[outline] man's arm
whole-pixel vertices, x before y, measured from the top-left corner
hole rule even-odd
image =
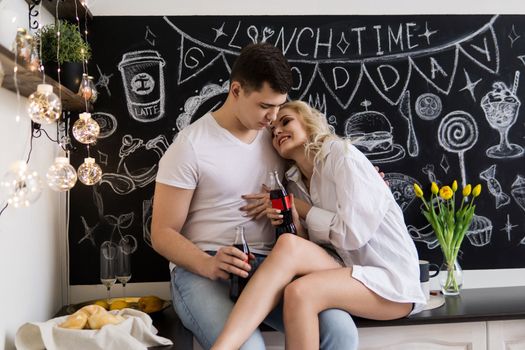
[[[151,229],[152,247],[160,254],[170,261],[194,273],[214,280],[219,278],[228,280],[230,272],[246,277],[251,266],[243,261],[248,259],[240,250],[232,247],[226,247],[220,248],[217,254],[213,257],[204,252],[193,243],[182,235],[180,231],[187,217],[190,204],[195,190],[189,190],[163,184],[156,182]]]

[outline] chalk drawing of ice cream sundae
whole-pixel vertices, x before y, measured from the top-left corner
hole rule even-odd
[[[500,140],[499,144],[488,148],[486,152],[487,156],[493,158],[512,158],[521,156],[524,152],[524,148],[516,144],[509,143],[508,138],[508,133],[510,128],[516,121],[520,106],[520,101],[516,94],[518,86],[520,73],[516,71],[514,83],[511,91],[503,82],[495,82],[493,85],[493,90],[489,91],[481,100],[481,106],[485,114],[487,120],[492,128],[496,129],[500,135]]]

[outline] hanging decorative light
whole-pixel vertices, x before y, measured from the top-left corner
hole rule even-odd
[[[90,89],[88,76],[85,72],[83,75],[82,73],[82,79],[79,88],[78,95],[82,97],[83,99],[88,101],[91,98],[92,94],[91,87]]]
[[[79,166],[78,171],[78,178],[83,184],[88,185],[93,185],[97,183],[101,179],[102,175],[102,170],[99,165],[95,163],[95,159],[90,157],[84,159],[84,163]]]
[[[41,67],[40,55],[39,54],[38,50],[38,46],[35,38],[31,37],[30,46],[29,67],[30,70],[34,72],[36,71],[40,71]]]
[[[48,84],[39,84],[37,87],[37,91],[29,96],[29,103],[28,112],[30,117],[35,123],[44,124],[50,124],[56,121],[60,118],[62,110],[61,102],[58,96],[53,93],[53,87]]]
[[[19,58],[29,63],[30,56],[31,46],[30,42],[32,38],[30,34],[28,34],[26,28],[17,28],[17,31],[14,44],[14,50]]]
[[[0,186],[6,195],[8,204],[13,206],[16,208],[23,207],[27,207],[38,199],[42,190],[42,182],[39,175],[36,171],[29,171],[27,163],[21,160],[14,162],[4,176],[0,184]]]
[[[95,142],[97,138],[100,133],[100,127],[98,123],[92,118],[90,113],[81,113],[78,120],[74,124],[72,130],[73,135],[76,140],[84,144],[90,144]]]
[[[77,174],[73,166],[71,166],[67,157],[56,157],[53,165],[49,169],[46,175],[48,185],[52,190],[60,192],[68,191],[70,189],[74,186],[77,180]]]
[[[85,72],[82,76],[82,80],[80,85],[79,88],[78,95],[82,97],[85,100],[91,103],[93,103],[97,100],[98,96],[98,92],[92,76],[88,76]]]
[[[94,82],[94,80],[93,76],[88,76],[88,80],[91,91],[91,97],[89,98],[89,102],[94,103],[95,103],[98,97],[98,91]]]

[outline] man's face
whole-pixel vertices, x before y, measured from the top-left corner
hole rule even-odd
[[[260,130],[268,127],[271,121],[275,120],[280,106],[286,102],[287,94],[283,94],[275,91],[265,82],[260,90],[245,91],[238,82],[234,81],[231,88],[234,89],[234,94],[236,102],[236,116],[239,121],[246,129],[253,130]]]

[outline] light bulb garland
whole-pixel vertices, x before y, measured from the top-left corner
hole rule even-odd
[[[35,123],[42,124],[50,124],[57,121],[60,117],[62,112],[62,106],[60,98],[55,94],[53,92],[53,87],[48,84],[39,84],[36,92],[35,92],[29,96],[29,103],[28,112],[30,117]]]
[[[17,79],[19,57],[27,63],[27,68],[31,71],[41,71],[43,84],[39,84],[36,91],[28,97],[29,102],[27,110],[29,116],[34,123],[41,124],[51,124],[60,120],[62,116],[61,68],[59,58],[62,35],[59,21],[57,31],[57,55],[58,91],[56,95],[53,91],[53,86],[45,83],[46,77],[41,58],[42,54],[41,36],[33,36],[24,28],[19,28],[14,42],[15,64],[13,68],[15,86],[17,93],[18,106],[15,118],[16,122],[20,122],[20,98]],[[88,103],[94,103],[98,96],[98,92],[91,76],[87,72],[87,58],[82,48],[84,77],[79,93],[86,102],[86,113],[82,113],[72,129],[74,138],[87,146],[88,156],[76,171],[69,161],[68,157],[57,157],[46,173],[47,184],[52,190],[61,192],[70,190],[78,180],[87,185],[93,185],[99,182],[102,176],[102,170],[93,157],[89,157],[89,145],[95,143],[101,128],[88,112]],[[11,205],[16,208],[28,206],[39,198],[42,190],[43,182],[36,171],[30,171],[28,164],[31,154],[33,138],[38,138],[43,132],[51,141],[59,143],[63,150],[70,149],[58,139],[53,141],[46,131],[35,124],[31,124],[31,131],[30,150],[26,161],[20,160],[14,162],[0,180],[0,190],[8,203],[0,211],[1,216],[7,205]],[[84,37],[87,42],[87,6],[83,1],[82,5],[86,7]],[[4,73],[3,68],[0,61],[0,87],[3,83]],[[31,26],[32,29],[38,29],[39,25],[35,19],[36,27]],[[78,12],[76,17],[81,34]],[[56,4],[56,14],[58,14],[59,0]],[[57,122],[57,136],[60,128]]]
[[[93,76],[88,76],[85,72],[82,77],[82,80],[79,87],[78,95],[82,97],[85,101],[92,103],[93,103],[97,100],[98,96],[98,92],[96,88],[95,84],[93,81]]]
[[[41,64],[40,55],[37,49],[38,45],[36,43],[35,38],[32,38],[30,55],[29,62],[29,69],[34,72],[36,71],[40,71],[42,66]]]
[[[92,118],[90,113],[81,113],[78,120],[74,124],[72,130],[73,135],[76,140],[84,144],[91,144],[95,142],[100,133],[100,128],[98,123]]]
[[[88,62],[85,50],[81,49],[83,68],[83,74],[81,83],[79,89],[78,94],[84,99],[86,112],[79,115],[79,119],[73,124],[72,132],[75,139],[87,146],[88,156],[83,163],[78,169],[78,179],[86,185],[93,185],[100,181],[102,174],[102,170],[98,164],[96,164],[94,158],[89,157],[89,145],[95,142],[100,133],[100,126],[91,116],[88,112],[88,103],[94,103],[98,96],[98,92],[91,76],[88,73]],[[84,39],[87,43],[87,4],[81,3],[85,7],[84,16]],[[77,3],[75,0],[75,17],[77,21],[77,25],[80,35],[82,35],[80,20],[78,13]]]
[[[100,181],[102,176],[102,170],[99,165],[95,163],[95,159],[90,157],[84,158],[84,163],[80,165],[77,172],[79,181],[86,185],[93,185]]]
[[[0,186],[7,198],[7,203],[15,208],[26,207],[35,202],[40,196],[42,189],[42,182],[39,175],[36,171],[30,171],[26,162],[21,160],[18,160],[13,163],[3,177]]]
[[[60,192],[68,191],[70,189],[74,186],[77,180],[77,175],[76,171],[73,166],[71,166],[67,157],[56,157],[53,165],[49,169],[46,175],[48,185],[52,190]]]
[[[17,31],[14,44],[14,50],[17,56],[26,62],[29,62],[30,58],[31,48],[31,35],[28,34],[26,28],[17,28]]]

